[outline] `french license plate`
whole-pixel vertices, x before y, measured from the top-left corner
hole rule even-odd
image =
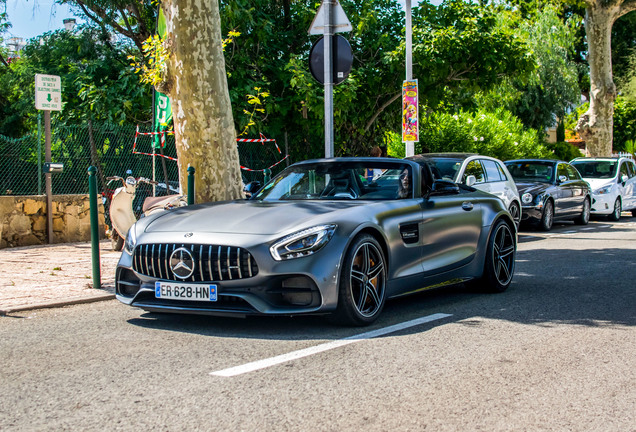
[[[178,300],[197,301],[217,301],[218,290],[215,284],[208,285],[172,282],[155,282],[155,297],[157,298]]]

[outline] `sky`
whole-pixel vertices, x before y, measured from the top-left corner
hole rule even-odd
[[[8,0],[6,5],[8,18],[12,26],[3,36],[5,40],[12,37],[21,37],[27,40],[47,32],[64,28],[63,19],[70,18],[76,18],[71,12],[68,6],[55,4],[54,0]],[[83,22],[78,19],[78,23]]]
[[[35,37],[47,32],[57,30],[63,28],[63,19],[70,18],[76,18],[78,24],[84,22],[73,15],[70,8],[66,5],[61,5],[55,4],[54,0],[7,0],[7,14],[12,26],[3,36],[5,40],[12,37],[21,37],[26,41],[31,38]],[[411,0],[412,5],[416,5],[421,0]],[[439,4],[440,0],[433,0],[432,4]],[[404,5],[406,0],[398,0],[400,4]]]

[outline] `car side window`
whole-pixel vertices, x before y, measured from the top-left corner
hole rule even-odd
[[[502,180],[499,170],[496,163],[491,160],[481,160],[482,163],[486,171],[487,182],[497,182]]]
[[[618,179],[619,182],[623,181],[621,180],[623,175],[627,175],[629,179],[629,177],[630,177],[628,169],[628,164],[627,162],[623,162],[620,167],[620,171]]]
[[[564,176],[567,178],[565,179],[569,178],[567,170],[566,165],[562,164],[559,164],[557,168],[557,178],[561,178],[559,177]]]
[[[630,178],[636,176],[636,165],[631,161],[627,162],[627,163],[629,174],[628,174]]]
[[[568,176],[570,180],[579,180],[581,179],[580,175],[576,169],[572,166],[570,165],[566,165],[568,173]]]
[[[483,183],[485,182],[485,176],[483,168],[481,164],[478,160],[473,160],[467,164],[462,180],[462,183],[465,183],[467,176],[471,175],[475,176],[476,180],[476,184]]]
[[[498,163],[496,164],[499,171],[500,176],[503,181],[505,181],[509,180],[507,175],[506,174],[502,166]]]

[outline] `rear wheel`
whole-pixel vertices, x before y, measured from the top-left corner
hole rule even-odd
[[[542,216],[539,226],[540,226],[541,230],[545,231],[549,231],[552,227],[554,218],[554,206],[551,200],[548,200],[545,205]]]
[[[521,219],[521,212],[519,204],[516,202],[512,202],[509,208],[509,212],[515,224],[517,231],[519,227]]]
[[[371,324],[376,320],[383,308],[386,298],[386,282],[387,268],[382,248],[375,238],[366,233],[355,238],[346,254],[340,280],[338,298],[338,305],[334,317],[336,321],[342,324],[359,326]]]
[[[111,229],[111,242],[112,250],[117,251],[121,251],[123,248],[124,243],[124,239],[120,236],[119,235],[115,229]]]
[[[587,197],[584,201],[583,206],[582,212],[581,212],[580,216],[575,219],[575,223],[579,224],[580,225],[586,225],[589,223],[590,217],[590,210],[591,208],[590,201]]]
[[[499,293],[505,291],[511,283],[514,273],[516,254],[516,237],[511,228],[505,221],[499,220],[492,231],[489,239],[483,277],[479,280],[480,285],[484,286],[487,291]]]
[[[622,210],[622,204],[620,198],[617,198],[614,204],[614,208],[612,213],[608,216],[608,219],[612,221],[619,221],[621,216]]]

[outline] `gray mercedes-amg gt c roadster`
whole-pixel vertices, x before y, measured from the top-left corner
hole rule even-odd
[[[291,165],[258,190],[251,183],[245,189],[255,191],[250,199],[201,204],[164,211],[141,219],[130,229],[116,272],[116,295],[121,302],[153,312],[219,315],[331,314],[338,322],[350,325],[368,325],[378,318],[387,299],[445,285],[467,282],[490,291],[501,292],[510,286],[515,266],[517,236],[514,222],[501,200],[492,195],[444,180],[434,180],[426,160],[417,156],[406,160],[383,158],[342,158],[311,160]]]

